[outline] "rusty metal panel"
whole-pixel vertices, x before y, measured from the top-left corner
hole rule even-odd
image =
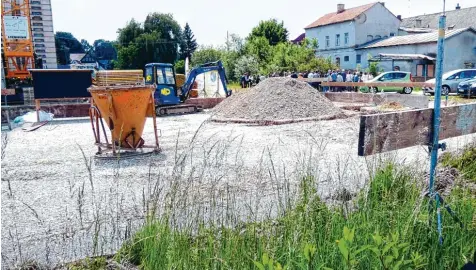
[[[364,156],[391,151],[418,145],[426,145],[430,144],[432,133],[433,109],[422,109],[409,111],[388,113],[373,115],[361,116],[358,149],[358,156]],[[446,107],[441,108],[441,114],[440,139],[445,139],[469,134],[476,133],[476,103],[463,105]]]

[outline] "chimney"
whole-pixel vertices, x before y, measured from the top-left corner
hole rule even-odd
[[[337,4],[337,13],[341,13],[345,11],[345,5],[343,4]]]
[[[401,21],[402,20],[402,16],[401,15],[397,15],[397,19]]]
[[[382,6],[386,7],[385,6],[385,2],[380,2]]]
[[[455,9],[458,10],[462,8],[460,6],[458,2]]]

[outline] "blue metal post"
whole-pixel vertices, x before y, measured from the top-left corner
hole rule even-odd
[[[433,132],[431,148],[430,173],[429,185],[429,189],[430,195],[433,195],[434,189],[434,183],[435,171],[437,163],[439,144],[440,113],[441,101],[442,74],[443,72],[444,48],[444,40],[445,32],[446,16],[440,16],[439,24],[437,50],[436,73],[435,98],[434,100],[433,127]]]
[[[437,223],[438,225],[439,241],[441,245],[443,241],[442,232],[442,225],[440,208],[439,195],[435,192],[434,187],[434,181],[438,156],[439,144],[440,113],[441,101],[442,74],[443,72],[444,48],[445,28],[446,20],[446,16],[442,15],[439,20],[438,40],[437,47],[436,78],[435,93],[434,107],[433,120],[433,132],[431,148],[430,173],[429,186],[429,193],[431,198],[436,200],[437,214]]]

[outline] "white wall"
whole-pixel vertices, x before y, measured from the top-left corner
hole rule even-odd
[[[467,62],[476,63],[476,33],[467,31],[460,34],[449,39],[445,40],[445,49],[444,72],[460,68],[464,68],[464,63]]]
[[[306,38],[318,38],[319,48],[316,54],[325,58],[330,57],[334,63],[338,56],[340,59],[341,68],[346,69],[355,69],[357,65],[356,60],[356,55],[361,53],[353,48],[367,42],[367,35],[374,35],[389,36],[391,32],[397,34],[400,22],[393,14],[380,4],[377,4],[365,12],[366,20],[362,23],[351,21],[328,25],[305,30],[306,34]],[[335,46],[336,34],[340,34],[340,46]],[[349,40],[348,45],[344,43],[345,33],[349,33]],[[367,61],[367,54],[362,54],[362,64]],[[330,43],[328,47],[326,45],[326,36],[330,37]],[[350,61],[346,62],[344,60],[347,55]]]
[[[367,36],[370,35],[374,36],[379,35],[382,37],[386,36],[390,37],[390,33],[398,34],[398,30],[400,22],[392,13],[381,4],[376,4],[365,12],[366,17],[366,21],[363,23],[356,23],[356,35],[355,40],[356,44],[362,44],[367,42]]]
[[[323,51],[350,47],[355,45],[355,27],[354,23],[350,22],[342,22],[344,23],[333,24],[314,28],[305,30],[306,34],[306,38],[312,39],[317,38],[319,45],[319,51]],[[344,34],[349,32],[349,41],[348,45],[344,44]],[[340,46],[335,45],[336,38],[336,34],[340,34]],[[330,46],[326,48],[325,39],[326,36],[329,36],[330,40]]]

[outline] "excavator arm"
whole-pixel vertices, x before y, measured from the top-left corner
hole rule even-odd
[[[181,95],[180,97],[182,101],[188,99],[190,91],[195,80],[197,76],[203,73],[214,71],[218,71],[219,76],[222,83],[222,85],[227,97],[231,95],[232,91],[227,89],[227,79],[225,74],[225,70],[223,66],[221,60],[216,62],[212,62],[203,64],[191,70],[185,83],[182,87]]]

